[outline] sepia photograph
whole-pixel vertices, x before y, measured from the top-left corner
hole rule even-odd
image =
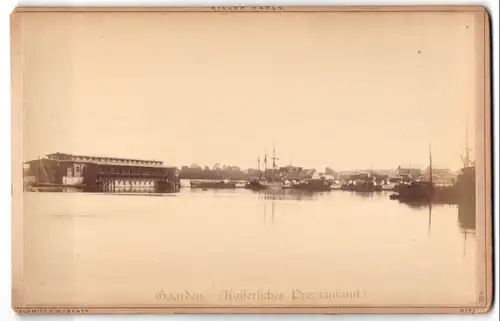
[[[477,7],[238,7],[142,8],[17,8],[11,15],[12,102],[12,307],[19,314],[160,313],[382,313],[486,313],[492,303],[492,221],[489,18],[486,9]]]

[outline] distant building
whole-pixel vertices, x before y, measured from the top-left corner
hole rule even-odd
[[[288,171],[283,174],[283,179],[293,181],[291,180],[301,181],[299,180],[315,179],[319,179],[322,177],[321,176],[317,170],[313,169],[304,169],[300,167],[294,167],[296,168],[292,168]]]
[[[442,176],[446,176],[452,174],[452,171],[449,169],[438,168],[434,168],[433,167],[432,172],[435,175]],[[430,167],[428,166],[425,171],[425,175],[426,173],[428,175],[430,171]]]
[[[376,173],[372,175],[375,181],[388,181],[389,177],[389,175],[387,174],[380,174]]]
[[[334,175],[324,174],[320,176],[322,177],[320,178],[324,179],[328,181],[335,181],[336,177]]]
[[[65,161],[86,162],[110,163],[115,164],[153,165],[161,165],[164,163],[161,161],[124,158],[106,157],[98,156],[78,155],[62,153],[58,153],[60,152],[46,155],[46,158],[53,160]]]
[[[397,170],[397,175],[402,177],[406,177],[410,176],[416,178],[414,177],[418,177],[422,175],[422,170],[418,168],[403,168],[399,166]]]
[[[451,169],[439,168],[433,168],[432,170],[432,174],[433,180],[448,182],[450,183],[453,182],[457,175],[450,170]],[[423,175],[426,179],[430,178],[429,172],[430,174],[430,169],[428,165]]]
[[[287,165],[289,166],[281,167],[278,169],[280,173],[284,174],[283,175],[295,173],[298,173],[304,170],[302,169],[304,168],[290,165]]]
[[[373,178],[371,173],[369,172],[358,172],[342,177],[346,180],[351,181],[361,181],[372,180]]]
[[[323,174],[328,175],[334,177],[336,176],[336,172],[331,168],[330,167],[326,167],[325,169],[325,173]]]

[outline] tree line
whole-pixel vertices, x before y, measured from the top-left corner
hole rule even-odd
[[[230,166],[226,165],[216,164],[211,168],[208,166],[201,166],[197,164],[192,164],[189,166],[185,165],[181,167],[179,175],[179,179],[207,179],[216,180],[220,179],[239,180],[246,180],[250,177],[247,173],[240,168],[236,166]]]
[[[247,180],[254,176],[259,174],[256,169],[252,169],[244,170],[237,166],[233,166],[220,164],[215,164],[214,166],[210,167],[206,165],[204,166],[194,163],[189,166],[185,165],[180,168],[179,175],[180,179],[195,179],[220,180],[224,179],[235,180]],[[324,170],[324,174],[331,175],[336,175],[335,171],[328,167]],[[269,172],[267,176],[271,175]],[[272,171],[269,168],[268,171]]]

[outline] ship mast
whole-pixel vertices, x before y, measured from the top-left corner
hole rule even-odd
[[[258,173],[260,177],[261,175],[260,160],[260,156],[258,156]]]
[[[265,150],[264,161],[264,175],[267,179],[267,149]]]
[[[468,126],[466,123],[465,141],[465,145],[466,149],[465,156],[461,156],[464,168],[467,167],[472,166],[473,164],[470,159],[470,154],[468,153],[472,150],[469,148],[468,141]]]
[[[431,187],[434,185],[432,185],[433,183],[433,178],[432,161],[431,144],[429,141],[429,172]]]
[[[41,178],[40,180],[41,175],[42,163],[40,157],[38,157],[38,169],[36,177],[35,176],[36,182],[41,182]]]
[[[276,157],[275,147],[273,143],[273,154],[272,158],[273,162],[273,171],[276,167],[276,160],[280,160]]]
[[[273,143],[273,154],[272,158],[273,162],[273,180],[276,179],[276,167],[277,169],[276,161],[280,159],[276,157],[275,145]]]

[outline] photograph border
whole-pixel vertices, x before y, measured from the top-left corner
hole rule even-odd
[[[21,7],[16,8],[11,15],[11,44],[12,158],[12,216],[12,308],[19,314],[144,314],[148,313],[175,314],[221,313],[254,314],[270,313],[289,314],[344,314],[348,313],[365,314],[377,313],[432,314],[450,313],[465,314],[487,313],[490,309],[493,299],[493,279],[492,172],[492,142],[491,45],[491,27],[490,16],[485,8],[478,6],[299,6],[214,6],[192,7]],[[477,284],[479,289],[477,295],[477,304],[473,306],[401,306],[397,307],[363,306],[354,306],[344,307],[296,305],[220,306],[213,305],[179,306],[154,305],[146,306],[112,306],[72,307],[23,306],[23,299],[23,182],[23,100],[22,21],[18,14],[31,12],[213,12],[225,12],[233,14],[240,12],[268,13],[285,12],[450,12],[466,12],[474,14],[476,37],[477,92],[485,93],[476,97],[476,171],[476,196]]]

